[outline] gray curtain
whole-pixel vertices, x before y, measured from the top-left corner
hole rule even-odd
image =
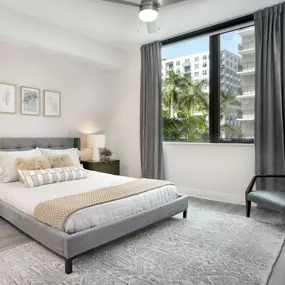
[[[285,4],[283,3],[262,10],[255,13],[256,55],[256,106],[255,130],[256,174],[285,174],[285,78],[285,18],[284,14],[285,8]],[[285,181],[281,179],[277,180],[260,181],[258,187],[267,189],[274,188],[270,190],[285,190]]]
[[[140,139],[141,145],[141,165],[142,177],[156,179],[163,179],[163,165],[162,158],[163,160],[162,139],[162,122],[161,105],[162,101],[161,86],[162,82],[161,77],[161,42],[155,42],[150,44],[144,45],[141,48],[141,79],[140,110],[140,125],[141,135]]]

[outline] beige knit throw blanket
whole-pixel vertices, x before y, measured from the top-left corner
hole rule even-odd
[[[34,211],[34,215],[36,219],[53,227],[59,230],[64,231],[65,222],[69,216],[78,211],[85,208],[121,199],[135,195],[168,185],[172,185],[172,183],[167,181],[147,179],[139,179],[124,184],[108,187],[87,192],[58,198],[42,202],[37,205]]]

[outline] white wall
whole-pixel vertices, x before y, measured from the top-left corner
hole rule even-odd
[[[116,107],[115,111],[111,114],[111,123],[108,130],[108,145],[114,150],[115,154],[121,161],[121,174],[134,177],[140,177],[141,173],[140,168],[140,98],[139,94],[140,86],[140,53],[139,49],[129,55],[129,57],[126,63],[126,68],[120,74],[117,79],[116,90],[117,90]]]
[[[112,73],[99,69],[93,66],[78,62],[72,57],[51,54],[26,47],[22,47],[0,42],[0,82],[6,82],[18,85],[18,103],[19,101],[20,85],[38,88],[42,91],[45,89],[61,91],[62,110],[62,114],[60,118],[54,118],[39,116],[30,116],[20,115],[19,106],[17,115],[5,114],[0,114],[0,137],[17,136],[70,136],[79,135],[82,133],[91,133],[106,129],[109,121],[109,112],[113,112],[115,91],[114,86],[116,75]],[[43,91],[41,93],[41,99],[43,99]],[[41,100],[41,105],[43,108],[43,100]]]
[[[178,187],[180,192],[191,196],[214,200],[243,204],[244,202],[244,193],[254,173],[254,146],[242,144],[224,144],[194,143],[164,143],[165,174],[167,180],[173,181]]]
[[[180,191],[187,194],[200,197],[235,203],[244,203],[244,191],[254,173],[254,146],[246,145],[235,145],[187,144],[183,145],[177,144],[164,144],[166,179],[174,181],[178,186]],[[140,77],[140,52],[138,46],[130,55],[126,72],[119,78],[118,93],[119,97],[116,110],[114,114],[113,121],[116,126],[116,131],[111,133],[116,153],[120,158],[123,165],[121,174],[139,177],[140,173],[139,131]],[[253,12],[266,6],[275,4],[276,1],[265,0],[263,1],[235,1],[233,10],[231,1],[219,0],[212,1],[207,0],[203,1],[196,1],[194,9],[187,10],[187,19],[196,19],[199,17],[198,21],[190,21],[187,26],[189,31],[208,26],[213,23],[221,22],[225,19],[237,17]],[[206,10],[209,13],[214,10],[213,5],[220,11],[219,18],[214,12],[215,19],[204,17]],[[175,9],[179,10],[177,6],[170,11],[172,18],[176,18]],[[231,14],[223,13],[223,11],[231,11]]]

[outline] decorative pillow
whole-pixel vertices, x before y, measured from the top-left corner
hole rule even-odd
[[[73,165],[72,161],[69,155],[65,154],[67,155],[48,156],[48,160],[49,160],[51,167],[49,168],[59,168],[68,167],[72,167]]]
[[[34,170],[47,169],[52,168],[51,164],[49,160],[46,156],[41,155],[39,156],[31,157],[27,158],[21,157],[17,158],[15,162],[16,168],[18,170]]]
[[[1,155],[2,159],[1,158],[2,166],[2,178],[5,183],[18,181],[18,175],[15,163],[16,159],[20,157],[27,157],[25,158],[40,156],[41,154],[40,150],[35,149],[34,150],[24,151],[3,152]]]
[[[39,149],[42,153],[43,155],[48,156],[66,155],[66,154],[70,156],[73,166],[80,167],[80,162],[79,158],[80,156],[80,152],[78,149],[74,148],[70,149],[63,149],[59,150],[47,149]]]
[[[66,181],[77,180],[82,179],[87,177],[86,172],[85,170],[80,168],[74,167],[66,167],[64,168],[54,168],[42,170],[18,170],[18,172],[21,182],[23,182],[27,187],[31,188],[49,184],[62,182]]]

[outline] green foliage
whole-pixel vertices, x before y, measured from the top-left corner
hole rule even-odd
[[[111,157],[113,153],[111,150],[105,147],[103,148],[102,148],[98,151],[100,152],[100,156],[109,157]]]
[[[190,76],[186,74],[177,74],[172,71],[170,71],[167,78],[164,80],[162,88],[163,95],[162,100],[162,104],[163,122],[164,126],[163,131],[164,141],[203,141],[208,140],[209,129],[208,124],[209,96],[203,90],[206,85],[205,81],[196,82],[192,81]],[[229,115],[228,113],[230,105],[238,105],[240,104],[234,95],[228,92],[221,91],[220,99],[221,109],[221,115],[225,117]],[[235,129],[225,123],[221,127],[221,131],[227,135],[236,137]]]

